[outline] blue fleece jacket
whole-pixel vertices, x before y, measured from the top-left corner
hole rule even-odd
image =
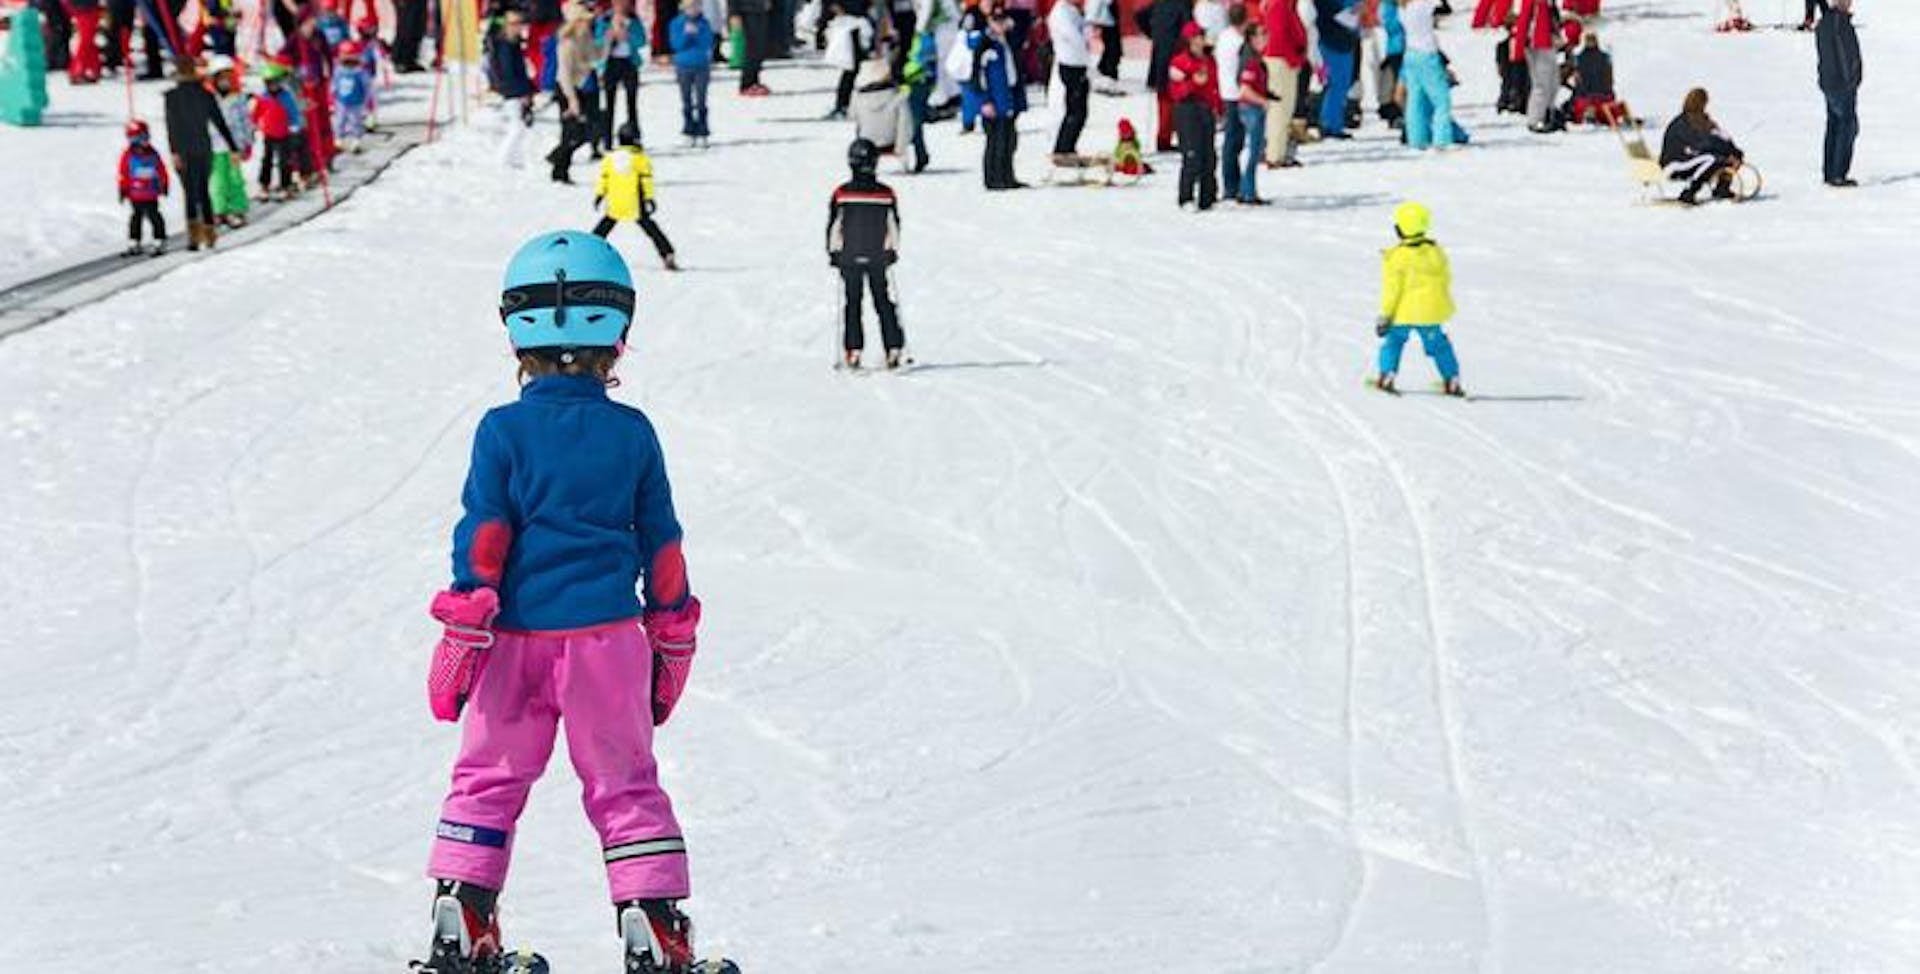
[[[676,68],[695,69],[711,67],[714,39],[714,29],[704,16],[680,14],[671,19],[667,34],[673,51],[673,60]]]
[[[501,605],[497,628],[538,631],[572,629],[639,617],[642,607],[635,585],[646,574],[646,608],[675,609],[688,598],[679,548],[681,529],[675,514],[664,459],[653,427],[641,411],[612,401],[600,381],[588,376],[546,376],[523,386],[520,401],[489,410],[475,432],[471,465],[462,498],[465,513],[453,534],[454,589],[463,591],[487,585],[498,589]]]

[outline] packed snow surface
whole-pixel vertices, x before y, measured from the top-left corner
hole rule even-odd
[[[666,226],[689,270],[665,275],[633,227],[617,231],[640,276],[643,314],[617,396],[648,410],[665,440],[707,624],[691,696],[660,738],[665,772],[693,850],[700,940],[755,972],[1896,972],[1920,968],[1920,701],[1913,485],[1920,482],[1920,339],[1911,298],[1920,144],[1893,78],[1920,55],[1920,10],[1863,3],[1867,71],[1858,191],[1819,186],[1820,104],[1806,35],[1713,36],[1700,3],[1618,3],[1603,30],[1636,110],[1663,118],[1697,82],[1770,183],[1765,200],[1690,212],[1638,204],[1611,134],[1536,138],[1492,111],[1491,39],[1449,28],[1472,150],[1412,158],[1371,125],[1356,142],[1308,149],[1306,170],[1261,176],[1271,209],[1177,212],[1167,157],[1143,187],[982,193],[977,138],[933,128],[934,172],[896,178],[907,228],[899,279],[919,372],[855,379],[831,372],[836,298],[820,245],[827,190],[842,175],[846,128],[812,121],[830,101],[831,74],[797,67],[771,73],[781,97],[742,104],[717,80],[714,149],[678,152],[667,85],[644,91]],[[425,945],[428,887],[421,872],[457,733],[427,718],[421,683],[473,423],[515,389],[494,306],[502,261],[532,231],[589,222],[588,192],[497,168],[484,126],[415,152],[335,212],[262,244],[236,249],[0,343],[1,599],[13,612],[0,645],[0,914],[9,952],[46,971],[393,972]],[[1457,273],[1455,337],[1476,402],[1368,392],[1378,258],[1397,201],[1429,203]],[[617,965],[597,846],[559,759],[525,815],[503,913],[510,941],[543,949],[564,973]],[[1087,146],[1105,148],[1119,113],[1151,118],[1138,97],[1097,100]],[[10,233],[69,204],[15,193],[0,202]],[[1037,111],[1023,139],[1022,171],[1034,180],[1049,136]],[[43,134],[4,132],[9,173]],[[1423,388],[1429,367],[1410,349],[1404,384]]]

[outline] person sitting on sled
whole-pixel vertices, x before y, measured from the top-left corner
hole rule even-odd
[[[1443,247],[1429,237],[1431,215],[1427,207],[1416,202],[1404,202],[1394,211],[1394,226],[1400,242],[1383,253],[1381,312],[1374,330],[1383,340],[1379,352],[1376,385],[1382,391],[1397,392],[1395,381],[1404,347],[1411,334],[1418,333],[1424,349],[1441,374],[1446,395],[1463,396],[1458,364],[1444,325],[1454,315],[1449,262]]]

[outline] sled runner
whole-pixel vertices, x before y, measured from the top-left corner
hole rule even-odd
[[[1116,170],[1111,156],[1099,155],[1056,154],[1048,157],[1049,167],[1043,180],[1047,185],[1077,186],[1081,185],[1122,186],[1132,185],[1140,180],[1140,173],[1130,174]]]

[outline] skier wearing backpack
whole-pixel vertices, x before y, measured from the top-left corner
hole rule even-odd
[[[436,883],[429,959],[415,966],[422,974],[472,974],[499,970],[501,937],[497,906],[508,872],[516,822],[562,728],[600,844],[628,973],[685,974],[693,967],[692,924],[676,904],[690,894],[686,846],[654,757],[655,726],[668,721],[682,693],[695,655],[701,604],[690,592],[667,469],[654,428],[644,413],[608,398],[636,306],[627,262],[605,241],[584,232],[541,233],[521,247],[506,268],[500,313],[519,365],[519,401],[492,409],[479,421],[453,542],[453,584],[432,599],[431,615],[445,627],[428,676],[429,705],[437,720],[464,722],[450,790],[441,810],[427,873]]]
[[[862,305],[866,290],[871,290],[880,324],[887,369],[894,369],[904,364],[904,334],[900,326],[891,286],[891,267],[897,261],[900,231],[897,199],[892,189],[876,178],[879,150],[867,139],[856,139],[849,147],[848,162],[852,178],[835,189],[831,199],[825,240],[831,265],[838,270],[844,287],[843,328],[843,367],[860,369],[864,338]]]
[[[1405,344],[1415,332],[1442,377],[1445,394],[1464,397],[1455,353],[1443,326],[1454,315],[1449,262],[1444,249],[1430,238],[1431,214],[1421,203],[1405,202],[1394,211],[1394,226],[1399,242],[1383,254],[1381,311],[1374,330],[1383,340],[1378,356],[1377,389],[1397,394],[1395,382]]]

